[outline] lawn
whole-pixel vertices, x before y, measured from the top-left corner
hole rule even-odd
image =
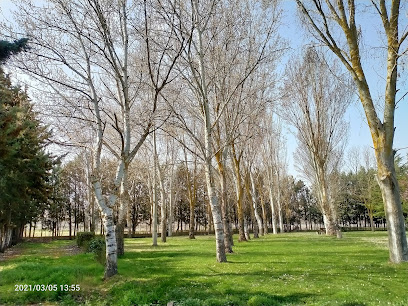
[[[270,235],[244,243],[236,243],[233,254],[228,255],[228,263],[220,264],[215,262],[215,244],[213,236],[199,236],[194,241],[184,237],[170,237],[167,243],[152,248],[150,239],[127,239],[125,243],[127,254],[119,259],[119,275],[103,282],[103,267],[93,259],[92,254],[66,254],[73,241],[55,241],[51,243],[25,243],[19,246],[22,254],[0,262],[0,304],[60,303],[67,305],[85,304],[90,305],[162,305],[172,302],[176,305],[375,305],[408,305],[408,263],[397,265],[389,264],[385,232],[349,232],[341,240],[309,233]],[[39,284],[80,285],[80,291],[14,292],[17,284]]]

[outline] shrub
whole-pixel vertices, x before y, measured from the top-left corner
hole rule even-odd
[[[106,263],[105,262],[105,256],[106,246],[104,237],[95,237],[89,242],[88,251],[92,253],[94,253],[95,259],[102,264]]]
[[[77,233],[77,244],[79,247],[83,247],[87,248],[87,244],[95,237],[95,234],[91,232],[81,232]]]

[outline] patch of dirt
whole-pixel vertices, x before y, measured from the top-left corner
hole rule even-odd
[[[53,256],[57,257],[64,256],[71,256],[83,253],[83,250],[75,244],[70,245],[62,246],[52,246],[40,249],[35,251],[35,253],[28,253],[31,255],[35,255],[39,254],[49,256]],[[23,255],[25,250],[20,243],[10,248],[6,249],[4,253],[0,253],[0,262],[17,257]],[[49,244],[50,240],[38,241],[40,240],[35,240],[35,242],[31,241],[29,242],[38,243],[45,243]]]
[[[21,244],[17,244],[10,248],[6,249],[4,253],[0,253],[0,262],[9,259],[14,258],[22,254],[23,250],[23,249],[21,246]]]
[[[79,247],[76,245],[69,245],[59,249],[64,253],[62,254],[73,256],[71,255],[76,255],[84,252],[83,251],[80,247]]]

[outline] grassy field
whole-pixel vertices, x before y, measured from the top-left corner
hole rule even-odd
[[[170,238],[167,243],[152,248],[150,239],[126,239],[126,255],[119,259],[119,274],[108,281],[102,281],[103,267],[95,261],[92,254],[69,254],[74,241],[56,241],[49,243],[25,243],[19,246],[21,254],[0,262],[0,304],[31,304],[35,303],[76,305],[76,304],[99,305],[164,305],[172,301],[177,305],[361,305],[408,305],[408,262],[398,266],[388,263],[388,252],[386,248],[386,233],[356,232],[344,234],[344,239],[339,240],[310,233],[285,234],[274,236],[270,235],[245,243],[236,243],[234,254],[228,255],[228,263],[220,264],[215,262],[215,244],[213,236],[202,236],[193,241],[183,237]],[[70,292],[60,290],[41,292],[34,291],[16,292],[14,287],[19,284],[43,284],[70,285],[80,285],[80,291]]]

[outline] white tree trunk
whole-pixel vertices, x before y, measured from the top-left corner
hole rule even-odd
[[[170,185],[169,203],[168,220],[168,236],[170,237],[172,236],[173,226],[173,213],[175,197],[174,190],[174,184],[173,169],[172,171]]]
[[[273,184],[269,179],[269,196],[271,211],[272,218],[272,222],[273,234],[277,234],[278,233],[277,228],[276,216],[274,199],[273,194]]]
[[[167,200],[164,182],[164,174],[160,167],[160,165],[158,169],[159,171],[159,180],[161,199],[161,240],[162,242],[166,242],[167,230]]]
[[[95,176],[93,174],[91,178],[96,198],[102,212],[104,223],[105,233],[106,249],[106,253],[105,278],[107,278],[117,274],[117,248],[116,239],[115,226],[113,218],[113,212],[112,208],[107,205],[106,200],[103,196],[102,191],[100,180]]]
[[[116,227],[116,237],[117,241],[118,255],[124,255],[124,230],[126,218],[130,200],[129,196],[128,171],[128,165],[124,163],[123,175],[121,183],[120,192],[120,201],[118,215],[118,219]]]
[[[244,233],[246,240],[250,241],[248,240],[252,239],[250,237],[249,229],[248,228],[248,224],[246,219],[244,219]]]
[[[252,193],[251,193],[254,211],[255,218],[257,223],[258,223],[258,227],[260,232],[260,235],[264,235],[263,229],[264,229],[262,222],[262,220],[258,213],[257,208],[257,204],[256,190],[254,181],[253,176],[251,171],[250,173],[250,179],[251,183]]]
[[[283,217],[282,206],[281,199],[280,184],[280,183],[278,179],[278,183],[277,190],[278,188],[277,201],[278,213],[279,223],[280,231],[282,234],[285,230],[284,229]]]
[[[156,183],[154,183],[153,186],[153,194],[152,213],[152,244],[153,246],[157,246],[158,226],[157,218],[158,220],[157,211],[157,190]]]
[[[152,240],[153,240],[152,244],[153,246],[157,246],[158,226],[158,214],[157,210],[158,206],[157,185],[157,166],[156,153],[157,155],[156,148],[156,140],[155,131],[153,134],[154,139],[153,143],[154,147],[154,157],[153,182],[152,187],[153,191],[152,196],[153,194],[152,209]]]

